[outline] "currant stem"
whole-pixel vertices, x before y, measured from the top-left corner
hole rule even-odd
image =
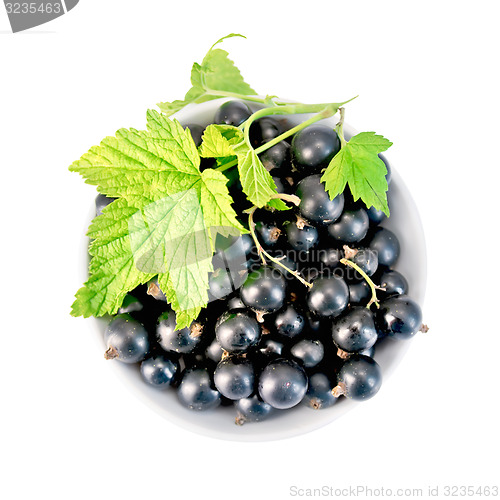
[[[253,219],[254,214],[258,207],[255,206],[250,209],[248,213],[249,217],[249,226],[250,232],[255,243],[259,255],[264,265],[268,265],[267,264],[266,258],[279,266],[284,269],[300,281],[301,283],[310,288],[312,288],[312,284],[303,279],[297,272],[292,270],[282,263],[281,264],[280,259],[273,257],[266,251],[262,247],[259,242],[255,232],[255,223]],[[292,195],[277,194],[272,198],[285,199],[294,203],[297,202],[290,199],[291,198],[297,198],[301,202],[299,198]]]
[[[375,304],[378,309],[380,307],[378,298],[377,297],[376,290],[380,290],[384,291],[385,288],[375,285],[368,275],[355,263],[347,258],[344,258],[339,261],[343,264],[349,266],[354,269],[363,277],[370,287],[372,292],[372,296],[366,308],[370,308],[371,304]],[[346,255],[352,255],[353,250],[345,245],[344,247],[344,251]]]

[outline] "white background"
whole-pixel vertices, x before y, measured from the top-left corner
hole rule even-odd
[[[240,2],[84,0],[66,16],[28,32],[12,35],[4,9],[0,5],[0,165],[2,217],[1,254],[1,437],[0,496],[6,499],[201,498],[216,494],[238,498],[289,498],[289,487],[352,486],[426,488],[430,485],[499,485],[499,461],[499,276],[494,235],[498,232],[499,128],[498,20],[497,1],[392,1]],[[91,322],[68,316],[74,293],[81,284],[82,237],[95,191],[66,167],[90,147],[121,127],[144,127],[146,109],[183,96],[188,87],[190,68],[216,39],[231,32],[245,33],[247,40],[233,39],[224,44],[249,83],[259,91],[311,102],[342,100],[360,94],[348,108],[348,121],[359,130],[376,130],[395,142],[390,154],[419,207],[426,233],[429,263],[428,288],[424,311],[431,332],[417,337],[402,364],[376,397],[329,426],[306,435],[282,441],[248,444],[218,441],[177,428],[135,399],[111,372],[95,342]]]

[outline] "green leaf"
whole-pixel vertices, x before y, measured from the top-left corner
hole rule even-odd
[[[184,100],[178,100],[171,102],[158,103],[158,107],[168,116],[178,111],[188,104],[193,103],[200,103],[223,97],[223,94],[228,92],[243,95],[255,95],[258,93],[249,86],[244,80],[239,70],[235,65],[233,61],[229,59],[227,51],[214,47],[225,39],[233,37],[244,37],[238,34],[231,34],[218,40],[210,49],[204,58],[201,64],[194,63],[191,72],[191,88],[186,94]]]
[[[255,151],[251,149],[244,155],[238,155],[238,168],[240,176],[240,180],[242,187],[248,198],[256,207],[262,207],[268,203],[273,195],[277,194],[277,188],[270,174],[265,168]]]
[[[279,199],[271,199],[266,205],[270,207],[276,209],[280,211],[285,211],[290,210],[291,206],[290,208],[283,200]]]
[[[172,121],[155,111],[147,111],[147,131],[140,131],[133,129],[122,129],[117,132],[115,137],[106,137],[100,145],[92,148],[77,161],[70,166],[70,171],[78,172],[84,177],[87,183],[97,186],[98,191],[110,197],[124,197],[132,203],[143,205],[151,202],[160,197],[190,188],[199,178],[199,156],[191,136],[176,120]]]
[[[279,200],[271,200],[272,196],[278,193],[273,178],[263,165],[254,149],[245,142],[243,132],[238,128],[225,125],[209,125],[204,132],[202,144],[199,149],[201,157],[232,158],[237,155],[240,180],[243,190],[251,202],[258,207],[262,207],[271,201],[271,206],[280,210],[288,209],[284,203]]]
[[[180,124],[154,111],[148,113],[148,131],[120,130],[114,138],[107,138],[71,166],[70,170],[79,172],[90,184],[97,185],[103,194],[120,198],[106,207],[101,215],[95,218],[87,232],[92,241],[89,249],[91,257],[89,280],[77,294],[72,314],[88,317],[116,313],[126,293],[157,275],[162,289],[177,314],[178,328],[190,325],[207,302],[208,274],[212,269],[211,261],[216,233],[228,236],[247,232],[237,220],[226,185],[227,179],[222,173],[207,168],[202,174],[199,168],[200,157],[190,135]]]
[[[348,184],[355,201],[361,198],[368,208],[372,206],[390,216],[389,209],[387,202],[387,192],[388,186],[385,177],[387,170],[383,161],[377,155],[388,149],[392,144],[389,140],[372,132],[363,132],[351,138],[351,139],[332,160],[321,178],[331,199],[344,191],[346,184]]]

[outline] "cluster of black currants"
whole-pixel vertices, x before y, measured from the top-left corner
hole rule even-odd
[[[400,246],[395,233],[379,225],[386,218],[383,213],[353,201],[349,191],[331,200],[320,180],[321,172],[340,149],[340,142],[335,130],[315,123],[260,154],[263,164],[273,177],[279,192],[298,195],[300,203],[296,209],[282,212],[261,209],[254,211],[249,227],[253,233],[217,241],[209,292],[210,303],[190,327],[175,331],[175,316],[155,280],[129,294],[119,312],[105,330],[106,358],[140,364],[141,374],[147,383],[159,389],[175,387],[181,405],[194,410],[208,410],[221,405],[235,405],[237,423],[263,420],[274,411],[291,408],[301,403],[315,409],[329,408],[341,397],[364,401],[375,395],[381,386],[381,369],[373,357],[378,344],[387,338],[398,340],[410,338],[422,328],[422,315],[419,305],[408,296],[408,281],[393,267],[400,253]],[[252,123],[250,137],[255,148],[281,135],[287,128],[286,120],[267,117]],[[244,102],[230,101],[219,108],[213,122],[239,126],[253,113]],[[246,224],[243,212],[250,207],[233,172],[226,172],[237,213]],[[195,144],[200,145],[203,128],[197,125],[189,125]]]

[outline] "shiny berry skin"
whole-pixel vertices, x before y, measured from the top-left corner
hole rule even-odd
[[[338,373],[338,385],[343,391],[343,395],[349,399],[360,401],[367,400],[374,396],[380,389],[382,381],[382,376],[380,366],[373,359],[363,355],[356,354],[349,357],[343,364]]]
[[[313,124],[303,129],[295,134],[292,141],[292,152],[294,163],[298,170],[312,173],[318,172],[323,168],[327,166],[331,160],[340,150],[341,146],[339,138],[337,134],[332,128],[319,124]]]
[[[216,363],[218,363],[221,361],[223,353],[224,352],[217,339],[214,339],[205,350],[205,357],[210,360]]]
[[[309,376],[309,383],[307,392],[302,403],[315,410],[328,408],[334,405],[339,399],[332,395],[332,390],[335,385],[330,380],[324,373],[318,372]]]
[[[196,147],[198,148],[201,145],[202,141],[202,136],[205,129],[206,128],[202,126],[197,124],[186,124],[188,125],[184,125],[184,130],[188,128],[190,132]]]
[[[320,256],[319,261],[320,259],[321,264],[328,268],[332,269],[338,266],[343,256],[341,249],[331,248],[329,249],[324,249],[320,251]]]
[[[306,225],[301,229],[298,227],[296,222],[290,222],[285,225],[285,229],[288,243],[292,248],[298,252],[307,252],[317,244],[319,237],[318,231],[316,227],[308,225]]]
[[[371,295],[371,291],[369,286],[365,280],[355,283],[350,283],[349,286],[350,304],[355,306],[359,305],[366,306],[370,299]]]
[[[255,229],[259,237],[259,241],[266,247],[274,247],[278,243],[281,234],[281,230],[278,225],[275,221],[267,220],[260,220],[255,223]]]
[[[246,307],[244,303],[242,301],[240,297],[237,296],[232,298],[227,302],[227,308],[228,310],[237,309],[245,309]]]
[[[262,401],[257,394],[248,398],[243,398],[236,401],[234,405],[237,412],[236,422],[239,426],[246,422],[258,422],[266,419],[274,410],[272,406]]]
[[[115,200],[115,198],[108,197],[102,194],[98,194],[95,200],[96,212],[96,216],[98,216],[102,214],[103,209]]]
[[[105,355],[105,359],[114,359],[126,363],[136,363],[142,361],[148,353],[149,349],[149,344],[147,331],[142,324],[136,321],[129,314],[122,314],[116,316],[107,326],[105,330],[104,339],[107,349]]]
[[[328,233],[334,240],[349,243],[361,241],[366,236],[369,226],[369,219],[365,209],[357,209],[359,210],[344,211],[338,220],[328,226]]]
[[[325,353],[323,344],[318,340],[306,339],[302,339],[290,347],[290,353],[296,361],[297,360],[304,368],[312,368],[319,364],[323,359]]]
[[[348,312],[335,320],[332,327],[332,337],[333,341],[337,347],[346,352],[355,353],[371,348],[377,340],[377,333],[371,311],[365,307],[354,307]]]
[[[344,197],[341,193],[331,201],[323,183],[320,182],[321,174],[307,176],[299,182],[295,193],[301,200],[299,207],[300,214],[307,220],[315,224],[323,225],[327,225],[336,221],[340,216],[344,207]]]
[[[259,352],[263,355],[269,357],[267,358],[274,357],[276,358],[281,356],[283,351],[284,345],[280,342],[276,340],[270,339],[264,339],[259,345]]]
[[[215,331],[216,337],[221,347],[230,353],[241,353],[245,352],[260,341],[261,337],[261,329],[256,319],[252,317],[240,310],[226,311],[218,320],[215,327]]]
[[[283,127],[277,120],[271,117],[264,117],[255,121],[251,124],[249,133],[252,146],[256,148],[269,141],[277,137],[283,133]]]
[[[219,406],[221,402],[221,395],[214,387],[209,373],[206,368],[192,368],[184,371],[181,381],[177,390],[177,395],[179,400],[182,405],[192,410],[199,411],[205,411]]]
[[[240,295],[243,302],[252,309],[269,313],[277,311],[283,306],[286,293],[286,285],[285,280],[281,272],[272,267],[263,266],[249,274],[245,282],[241,288]]]
[[[381,296],[385,297],[389,297],[395,295],[404,295],[408,293],[408,283],[406,279],[402,274],[397,271],[393,270],[385,271],[380,278],[380,286],[386,290],[381,292]]]
[[[369,243],[369,248],[377,253],[378,261],[380,265],[387,266],[392,266],[398,259],[400,252],[400,247],[399,240],[393,232],[384,228],[379,228]]]
[[[298,271],[298,265],[296,261],[290,257],[285,254],[284,258],[280,258],[284,255],[274,255],[274,257],[279,258],[281,264],[282,264],[292,271]],[[281,272],[284,276],[288,278],[295,279],[290,273],[281,266],[275,262],[271,262],[271,266],[275,269]]]
[[[376,316],[377,325],[382,333],[396,340],[404,340],[413,337],[420,329],[422,325],[422,314],[420,306],[413,300],[405,295],[400,295],[385,300],[381,303]]]
[[[156,356],[144,360],[141,364],[141,374],[144,380],[150,385],[156,388],[161,389],[169,387],[175,379],[175,377],[179,370],[179,365],[177,361],[163,356]]]
[[[228,101],[220,106],[215,115],[214,122],[217,124],[222,124],[231,125],[237,127],[241,125],[245,121],[249,118],[252,113],[249,107],[244,103],[240,101]]]
[[[308,379],[304,370],[294,361],[282,358],[270,362],[264,369],[259,378],[259,383],[258,388],[261,399],[273,407],[279,409],[287,409],[299,404],[304,397],[306,393],[308,385]]]
[[[231,400],[236,400],[249,397],[254,392],[254,381],[255,379],[253,365],[246,359],[233,356],[219,362],[214,373],[214,383],[217,390],[225,397]]]
[[[201,339],[202,327],[200,323],[194,322],[191,325],[180,330],[176,330],[176,313],[172,309],[164,313],[158,318],[158,322],[156,328],[156,335],[158,342],[163,349],[168,352],[185,353],[190,353],[197,347]]]
[[[347,285],[343,279],[335,276],[330,277],[319,278],[314,281],[312,288],[308,291],[307,303],[310,310],[317,315],[323,317],[335,317],[341,314],[348,305],[349,297],[349,290]]]
[[[118,314],[122,314],[129,313],[138,312],[143,310],[143,304],[135,297],[129,294],[127,294],[124,299],[121,306],[118,310]]]
[[[259,155],[260,160],[266,169],[273,175],[284,172],[288,173],[291,169],[290,160],[291,159],[290,146],[287,142],[281,141]]]
[[[276,315],[274,319],[274,326],[278,334],[285,337],[293,338],[299,335],[303,331],[305,324],[305,320],[301,313],[292,304],[288,304],[280,311]]]
[[[371,276],[377,271],[379,262],[378,260],[377,253],[370,248],[366,248],[362,249],[359,249],[356,255],[352,258],[352,262],[353,262],[365,272],[367,276]],[[360,278],[362,277],[356,271],[356,275]]]
[[[371,223],[376,225],[381,223],[382,222],[387,219],[387,217],[383,211],[375,209],[373,206],[368,209],[367,210],[367,214],[369,219]]]
[[[220,299],[228,296],[234,291],[233,287],[233,283],[231,275],[231,272],[224,268],[218,267],[211,274],[209,278],[209,286],[208,295],[209,301]]]

